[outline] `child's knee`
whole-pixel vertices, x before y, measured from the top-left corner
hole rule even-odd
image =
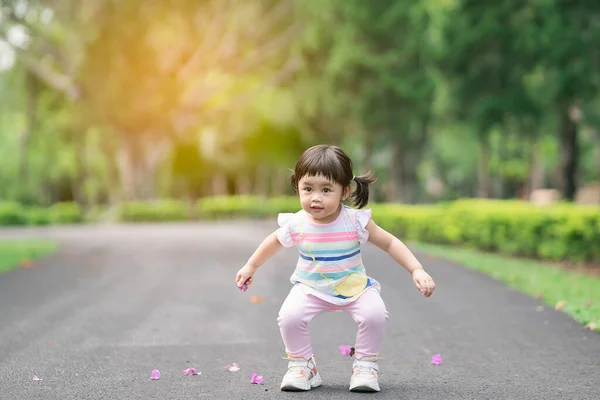
[[[384,326],[388,319],[388,314],[385,309],[380,311],[373,311],[361,316],[357,321],[359,325],[364,326],[371,327],[371,326],[375,327]]]
[[[277,320],[278,324],[281,329],[295,329],[301,326],[306,324],[303,314],[293,310],[286,310],[282,309],[279,313]]]

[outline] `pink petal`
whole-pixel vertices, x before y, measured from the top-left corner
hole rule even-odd
[[[34,375],[33,378],[34,381],[40,381],[41,379]]]
[[[238,363],[232,363],[232,365],[228,365],[224,367],[226,369],[231,372],[236,372],[240,370]]]
[[[157,380],[160,379],[160,371],[155,369],[155,370],[152,371],[151,378],[149,379],[153,380]]]
[[[255,373],[254,372],[251,379],[251,383],[256,384],[262,384],[264,380],[264,377],[262,376],[260,376]]]
[[[432,356],[432,360],[431,363],[435,365],[441,365],[442,363],[442,359],[440,354],[437,354]]]
[[[187,369],[182,371],[182,373],[188,376],[199,375],[202,373],[200,371],[199,373],[196,369],[192,368],[187,368]]]
[[[351,346],[349,345],[338,345],[339,349],[342,355],[346,356],[350,354],[351,348]]]
[[[248,286],[245,282],[240,288],[239,286],[239,290],[242,292],[246,292],[248,288]]]

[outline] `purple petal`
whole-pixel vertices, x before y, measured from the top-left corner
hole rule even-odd
[[[151,378],[149,379],[153,380],[157,380],[160,379],[160,371],[155,369],[155,370],[152,371]]]
[[[338,346],[340,351],[343,356],[346,356],[350,354],[351,346],[349,345],[340,345]]]
[[[199,373],[196,369],[192,368],[187,368],[186,370],[182,371],[182,373],[188,376],[199,375],[202,373],[200,371]]]
[[[264,377],[262,376],[260,376],[255,373],[254,372],[251,379],[251,383],[256,384],[262,384],[264,380]]]
[[[442,363],[442,361],[441,354],[437,354],[432,356],[432,360],[431,363],[435,365],[441,365]]]
[[[40,381],[41,379],[34,375],[33,378],[34,381]]]
[[[246,292],[248,288],[248,286],[245,282],[240,288],[239,286],[239,290],[242,292]]]

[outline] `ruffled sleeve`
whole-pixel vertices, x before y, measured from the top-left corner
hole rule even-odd
[[[294,214],[292,213],[279,213],[277,221],[280,228],[276,232],[277,237],[280,243],[285,247],[292,247],[294,244],[291,234],[291,229],[290,225],[292,222]]]
[[[372,213],[372,209],[367,209],[363,210],[359,208],[356,212],[356,220],[358,236],[359,244],[363,244],[367,242],[369,237],[369,233],[366,229],[367,224],[371,219]]]

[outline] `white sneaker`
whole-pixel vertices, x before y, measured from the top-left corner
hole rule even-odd
[[[353,373],[351,378],[349,390],[355,392],[376,392],[381,391],[378,382],[378,370],[379,368],[375,358],[371,359],[356,359],[353,364]]]
[[[290,360],[288,364],[288,370],[283,378],[281,385],[281,391],[307,391],[322,384],[321,378],[317,370],[314,357],[308,360],[300,358],[287,358]]]

